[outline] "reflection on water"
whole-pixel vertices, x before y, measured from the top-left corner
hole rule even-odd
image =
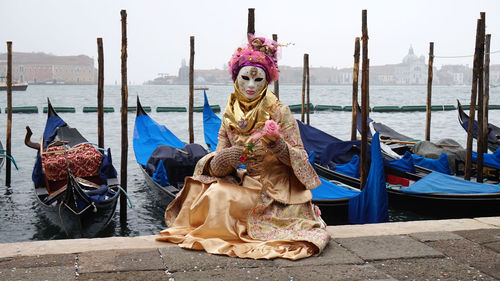
[[[30,114],[13,114],[12,122],[12,153],[20,169],[12,171],[11,187],[0,186],[0,243],[36,240],[65,239],[65,233],[51,224],[38,207],[33,188],[31,177],[36,152],[24,145],[25,126],[29,125],[33,132],[33,140],[40,139],[45,125],[46,116],[43,112],[48,96],[55,107],[75,107],[76,113],[61,113],[60,116],[73,127],[77,128],[90,142],[97,142],[97,115],[93,113],[83,113],[83,106],[96,106],[97,86],[82,86],[54,85],[50,86],[30,85],[26,92],[17,92],[13,97],[13,106],[37,106],[40,113]],[[128,135],[129,139],[127,178],[128,193],[134,208],[128,208],[127,223],[122,225],[119,219],[119,206],[109,227],[99,234],[99,237],[151,235],[156,234],[165,228],[164,213],[166,206],[146,185],[142,173],[138,167],[135,158],[132,139],[135,113],[131,112],[128,116]],[[135,106],[136,95],[140,93],[142,105],[153,107],[150,116],[159,123],[164,124],[183,141],[189,140],[187,113],[159,113],[154,110],[159,106],[188,106],[188,85],[159,86],[149,85],[141,86],[129,85],[129,106]],[[397,105],[426,105],[426,85],[421,86],[370,86],[370,106]],[[104,91],[104,105],[115,108],[115,113],[106,113],[104,117],[105,145],[111,148],[115,167],[120,171],[121,136],[120,126],[121,118],[120,109],[121,103],[120,86],[106,85]],[[401,113],[383,113],[371,112],[370,116],[377,121],[385,124],[405,135],[418,139],[423,139],[425,132],[425,112]],[[351,112],[338,111],[314,113],[310,115],[311,125],[341,139],[350,139]],[[431,140],[436,141],[443,138],[451,138],[465,146],[466,134],[457,122],[457,111],[437,111],[432,113]],[[311,88],[311,102],[315,105],[351,105],[351,86],[313,86]],[[470,86],[457,86],[447,87],[433,87],[433,104],[440,105],[449,104],[456,105],[457,97],[464,104],[468,104],[470,97]],[[211,86],[207,94],[212,105],[219,105],[223,113],[232,86]],[[284,104],[300,104],[302,85],[280,85],[280,98]],[[400,221],[433,219],[402,210],[389,210],[390,221]],[[194,141],[204,145],[204,140],[201,113],[194,113]],[[500,87],[490,89],[490,104],[500,104]],[[4,110],[0,114],[0,140],[5,138],[6,125]],[[491,123],[500,125],[500,114],[493,110],[489,116]],[[202,92],[195,91],[194,106],[203,106]],[[4,166],[0,171],[0,181],[5,181]],[[6,95],[0,95],[0,104],[6,105]],[[294,114],[295,118],[300,119],[300,114]]]
[[[390,221],[393,222],[413,221],[420,220],[428,220],[435,219],[435,217],[428,215],[424,215],[418,214],[414,212],[402,209],[392,208],[388,210]]]

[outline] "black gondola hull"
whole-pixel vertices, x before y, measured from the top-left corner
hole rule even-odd
[[[45,216],[49,219],[51,223],[60,228],[64,232],[65,232],[68,238],[88,238],[95,237],[109,225],[114,215],[119,195],[116,195],[109,200],[104,201],[98,204],[95,204],[95,208],[92,206],[80,214],[76,214],[66,207],[63,202],[56,202],[50,205],[45,204],[37,195],[37,201]]]
[[[420,194],[406,193],[396,189],[387,189],[390,209],[405,210],[437,219],[466,218],[475,217],[500,215],[500,193],[478,194]],[[358,181],[359,187],[359,179],[355,179],[351,177],[340,174],[323,167],[316,165],[317,172],[323,177],[328,179],[332,179],[346,183],[350,183],[351,186],[356,186],[354,181]],[[407,173],[396,173],[397,176],[401,176],[413,180],[418,180],[420,177]]]
[[[166,208],[170,202],[174,199],[180,190],[174,186],[170,185],[164,187],[159,184],[151,178],[151,177],[147,172],[142,165],[138,164],[140,169],[142,172],[146,181],[146,184],[148,187],[154,194],[157,203],[161,204],[161,206]]]
[[[500,215],[500,193],[478,195],[426,194],[413,194],[407,193],[397,190],[388,189],[389,203],[390,208],[410,210],[423,215],[429,215],[435,218],[443,219],[460,218],[468,218],[486,216],[493,216]]]
[[[327,225],[344,225],[349,223],[348,218],[348,213],[349,201],[348,199],[330,200],[314,200],[313,198],[312,203],[319,207],[321,212],[321,216],[324,221]]]

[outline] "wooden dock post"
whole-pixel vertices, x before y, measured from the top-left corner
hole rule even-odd
[[[193,118],[194,96],[194,65],[195,45],[194,47],[195,42],[195,38],[194,36],[190,36],[190,50],[189,73],[189,96],[188,113],[189,139],[189,143],[194,143],[194,139]]]
[[[369,81],[368,77],[369,73],[368,45],[367,13],[367,10],[362,10],[362,62],[361,97],[361,142],[360,169],[360,188],[362,189],[366,182],[368,174],[368,163],[367,152],[368,132],[367,119],[369,116],[369,89],[368,85]]]
[[[489,79],[490,57],[490,46],[491,34],[487,34],[485,38],[485,53],[484,68],[483,66],[484,72],[484,102],[483,127],[483,135],[485,136],[486,140],[484,144],[484,152],[488,151],[487,143],[488,128],[487,123],[488,125],[489,97],[489,83],[490,83]]]
[[[425,140],[430,142],[431,115],[432,97],[432,89],[433,73],[434,43],[435,42],[430,42],[429,47],[428,69],[427,93],[426,114]]]
[[[98,118],[98,147],[104,148],[104,120],[103,122],[104,112],[103,100],[104,90],[104,62],[103,47],[103,43],[102,38],[97,38],[98,56],[98,81],[97,102],[98,108],[97,112]]]
[[[127,64],[127,15],[126,10],[121,10],[122,32],[121,61],[121,96],[122,100],[121,111],[121,162],[120,177],[121,179],[120,184],[124,191],[127,192],[127,172],[128,150],[128,128],[127,124],[128,98]],[[123,225],[127,222],[127,200],[126,195],[122,193],[120,196],[120,220]]]
[[[483,122],[484,118],[484,75],[483,71],[484,67],[484,60],[485,26],[485,13],[481,12],[480,45],[478,61],[478,71],[477,75],[478,85],[477,110],[477,117],[478,121],[477,136],[477,179],[476,177],[477,182],[483,182],[483,171],[484,157],[483,153],[485,152],[484,148],[486,143],[485,136],[482,132],[484,131],[484,126]]]
[[[276,80],[274,83],[274,93],[278,100],[279,98],[279,80]],[[277,42],[278,40],[278,38],[277,34],[273,34],[272,36],[273,40]]]
[[[359,71],[360,49],[360,38],[356,36],[355,41],[354,61],[353,72],[352,97],[352,107],[351,136],[351,140],[356,140],[357,136],[357,114],[358,114],[357,110],[358,100],[358,87]]]
[[[479,65],[479,50],[481,47],[481,30],[482,20],[478,18],[477,23],[475,49],[473,63],[472,86],[471,93],[470,106],[468,126],[467,135],[466,152],[465,163],[465,171],[464,180],[471,180],[472,168],[472,159],[473,139],[473,135],[475,115],[475,111],[477,95],[477,81]]]
[[[254,35],[255,33],[255,8],[249,8],[248,11],[248,17],[247,32],[248,40],[250,37],[250,35]]]
[[[303,61],[303,71],[302,90],[301,110],[301,122],[305,123],[305,102],[306,88],[307,72],[308,58],[308,54],[304,54]]]
[[[307,56],[306,75],[306,98],[307,104],[306,111],[307,115],[306,122],[307,125],[310,125],[310,84],[310,75],[309,60],[309,56]]]
[[[7,72],[6,76],[7,92],[7,121],[6,144],[6,155],[11,155],[11,143],[12,121],[12,42],[7,40]],[[10,187],[11,183],[11,160],[7,157],[3,160],[6,161],[6,174],[5,185]]]

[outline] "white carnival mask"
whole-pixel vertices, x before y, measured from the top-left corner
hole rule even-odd
[[[251,100],[255,99],[258,95],[265,87],[267,83],[265,71],[259,67],[253,66],[245,66],[240,69],[237,78],[238,87],[241,92],[247,99]]]

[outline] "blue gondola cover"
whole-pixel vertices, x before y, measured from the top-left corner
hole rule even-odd
[[[411,152],[407,151],[406,151],[402,158],[398,159],[393,159],[388,161],[388,165],[399,170],[404,171],[411,173],[415,173],[415,169],[414,162]]]
[[[112,178],[116,178],[117,174],[117,172],[112,163],[111,148],[107,148],[107,153],[102,153],[103,158],[101,164],[99,171],[100,178],[105,182],[107,182],[107,179]]]
[[[324,199],[340,199],[351,198],[355,196],[359,195],[359,191],[349,189],[338,185],[328,181],[320,177],[321,185],[316,188],[311,190],[312,194],[312,198],[315,200]],[[314,168],[314,160],[315,156],[314,151],[308,152],[309,161]]]
[[[165,186],[170,185],[169,181],[168,180],[167,173],[163,164],[163,162],[164,161],[160,160],[157,166],[155,171],[152,176],[152,179],[162,186]]]
[[[359,166],[359,157],[358,155],[354,155],[349,163],[343,164],[338,164],[332,169],[335,171],[351,177],[358,178],[360,177]]]
[[[432,172],[409,186],[401,189],[401,191],[408,193],[417,193],[421,194],[426,193],[458,194],[467,194],[490,193],[495,193],[500,192],[500,186],[482,183],[468,181],[452,176],[437,172]]]
[[[207,96],[204,90],[204,98],[203,117],[204,133],[205,141],[207,145],[211,152],[215,151],[218,141],[218,133],[220,129],[221,123],[221,119],[214,113],[209,104]]]
[[[443,152],[438,159],[433,159],[422,157],[418,155],[414,154],[411,155],[415,164],[416,165],[435,171],[446,174],[452,175],[453,173],[451,170],[447,154]]]
[[[491,154],[487,153],[483,153],[483,164],[488,167],[500,169],[500,149],[498,149],[493,153]],[[472,159],[474,163],[477,163],[477,152],[472,151]]]
[[[316,162],[324,166],[332,165],[332,162],[336,164],[344,164],[350,162],[353,156],[359,154],[360,141],[343,141],[320,130],[305,124],[298,120],[297,121],[299,128],[301,137],[305,150],[309,153],[314,150],[315,154],[315,162]]]
[[[370,169],[365,186],[359,195],[350,199],[349,200],[349,222],[356,224],[387,222],[389,218],[388,213],[388,197],[384,172],[384,168],[382,156],[380,149],[379,133],[377,132],[373,137],[372,141],[371,158],[371,162]]]
[[[320,199],[338,199],[351,198],[359,195],[361,193],[358,191],[349,189],[338,185],[328,181],[320,177],[321,185],[316,188],[311,190],[313,199],[317,200]]]
[[[141,115],[136,117],[135,122],[133,138],[133,145],[136,159],[139,164],[146,166],[149,158],[154,150],[161,145],[167,145],[181,149],[185,144],[172,133],[166,126],[158,124],[148,115]]]

